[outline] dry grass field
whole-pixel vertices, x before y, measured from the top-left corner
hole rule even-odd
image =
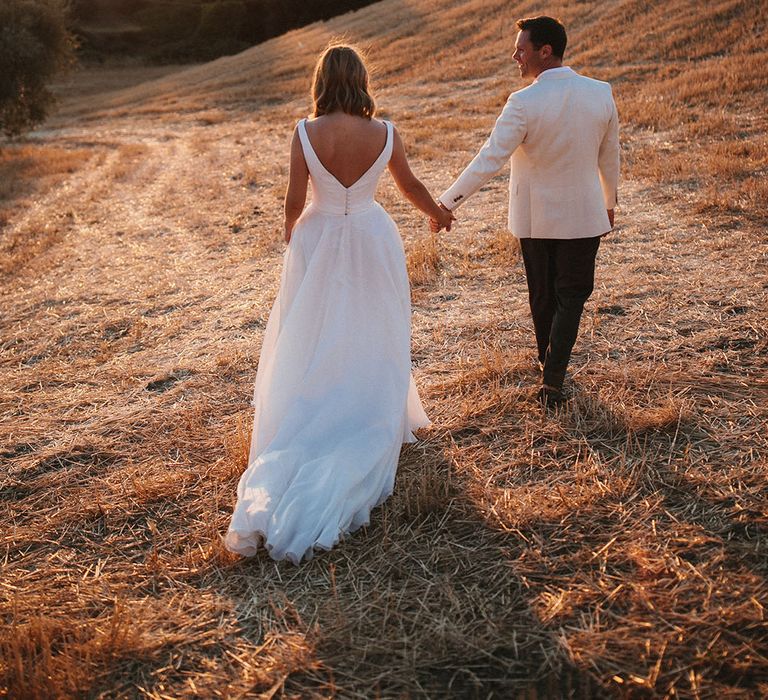
[[[331,37],[343,35],[368,47],[381,113],[396,122],[409,148],[414,170],[439,194],[481,145],[508,93],[520,85],[511,59],[514,18],[542,11],[539,3],[496,0],[384,0],[361,11],[293,32],[241,54],[196,67],[157,71],[142,81],[133,67],[104,80],[88,72],[59,87],[63,102],[58,116],[24,143],[0,146],[0,698],[448,698],[758,698],[768,696],[768,216],[767,3],[750,0],[571,0],[546,7],[570,27],[569,63],[579,71],[612,81],[622,119],[623,175],[616,229],[600,247],[597,286],[584,318],[572,366],[573,405],[561,414],[542,414],[535,400],[537,373],[522,265],[505,229],[506,173],[464,205],[455,231],[434,238],[387,178],[379,194],[403,232],[413,283],[413,356],[416,378],[434,425],[403,451],[395,494],[372,514],[372,525],[303,566],[230,556],[221,544],[247,455],[251,394],[263,331],[280,275],[282,206],[290,131],[309,108],[307,91],[312,60]]]

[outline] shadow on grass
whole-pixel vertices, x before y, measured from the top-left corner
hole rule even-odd
[[[571,408],[552,418],[554,441],[578,445],[593,467],[588,477],[601,493],[585,507],[577,506],[559,519],[545,519],[534,524],[549,541],[548,551],[527,570],[547,582],[562,581],[567,572],[577,572],[581,583],[556,584],[564,593],[552,618],[569,631],[564,636],[572,650],[585,662],[589,662],[605,683],[613,675],[624,691],[695,694],[702,688],[714,693],[759,691],[768,678],[768,668],[759,662],[768,646],[761,609],[754,601],[768,594],[763,474],[764,467],[751,460],[757,434],[742,428],[732,436],[699,409],[701,396],[689,392],[690,409],[662,404],[650,410],[633,409],[578,390]],[[571,546],[556,545],[567,530]],[[760,417],[755,414],[751,421],[758,431]]]
[[[527,602],[527,586],[510,565],[519,551],[519,539],[495,528],[462,495],[462,483],[439,435],[403,449],[395,492],[385,505],[373,511],[371,525],[352,535],[332,550],[297,568],[284,562],[272,563],[265,554],[233,565],[221,583],[220,591],[238,602],[243,635],[256,644],[279,631],[275,648],[283,646],[282,659],[255,689],[264,692],[276,687],[288,694],[337,694],[343,697],[401,697],[530,698],[603,697],[602,691],[590,676],[569,662],[554,633],[544,630]],[[295,646],[295,634],[303,640],[300,654]]]

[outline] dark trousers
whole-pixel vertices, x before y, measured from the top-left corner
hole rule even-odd
[[[520,240],[529,291],[529,301],[536,335],[539,359],[543,366],[543,384],[561,388],[565,376],[572,349],[576,340],[584,304],[593,291],[595,262],[600,241],[599,237],[562,240],[524,238]]]

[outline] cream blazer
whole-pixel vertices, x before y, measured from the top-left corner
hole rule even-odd
[[[619,168],[618,116],[610,84],[580,75],[567,66],[543,71],[532,84],[510,95],[488,139],[476,156],[439,200],[448,209],[455,210],[497,173],[511,156],[511,174],[509,184],[509,229],[518,238],[572,239],[599,236],[611,230],[607,210],[616,206]]]

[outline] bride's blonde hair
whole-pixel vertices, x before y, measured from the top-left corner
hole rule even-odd
[[[375,102],[370,93],[368,72],[359,51],[355,47],[344,44],[330,44],[320,56],[315,67],[312,90],[315,117],[341,110],[347,114],[371,118],[375,115]]]

